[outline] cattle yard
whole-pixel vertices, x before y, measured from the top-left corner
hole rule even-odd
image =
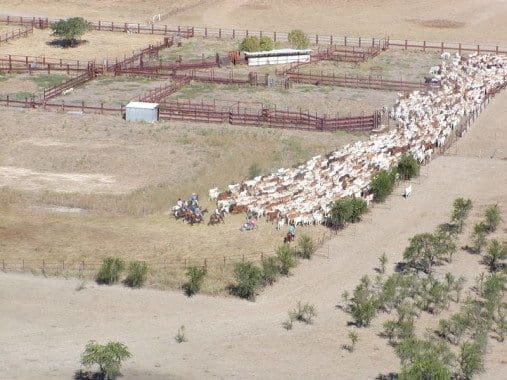
[[[188,27],[173,27],[96,21],[84,44],[70,50],[48,45],[50,20],[37,18],[0,17],[1,33],[14,36],[7,41],[0,40],[0,105],[18,108],[4,110],[5,119],[16,120],[16,112],[23,112],[31,124],[15,130],[4,125],[3,138],[9,147],[2,160],[0,175],[5,210],[1,269],[31,271],[45,274],[94,276],[102,257],[118,255],[148,261],[153,269],[149,282],[152,286],[176,287],[182,284],[184,268],[194,264],[206,266],[211,271],[205,292],[220,293],[229,280],[233,263],[239,260],[259,261],[263,256],[272,254],[281,234],[272,223],[261,223],[253,234],[238,231],[243,215],[231,215],[223,226],[191,226],[171,218],[166,211],[178,197],[196,191],[203,195],[212,187],[240,181],[248,176],[248,167],[256,163],[264,173],[303,162],[317,154],[331,151],[365,138],[365,133],[396,122],[384,111],[395,103],[398,92],[437,90],[440,84],[424,80],[430,68],[441,62],[440,55],[446,51],[461,53],[507,53],[501,47],[391,40],[387,37],[359,38],[310,35],[312,54],[310,63],[253,68],[227,55],[247,35],[270,35],[282,48],[287,46],[287,33]],[[154,125],[127,123],[121,120],[125,104],[132,100],[140,100],[160,103],[160,122]],[[321,246],[329,233],[322,225],[305,229]],[[16,242],[19,234],[29,237],[21,248]],[[92,135],[96,143],[82,146]],[[19,206],[29,204],[29,209],[20,212]],[[211,211],[214,203],[204,201]]]

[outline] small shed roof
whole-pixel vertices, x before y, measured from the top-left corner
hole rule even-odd
[[[148,109],[154,109],[158,107],[159,105],[158,103],[138,102],[132,101],[126,105],[126,108]]]
[[[246,52],[244,53],[246,57],[258,57],[273,56],[296,55],[305,55],[310,54],[312,50],[310,49],[292,49],[288,48],[286,49],[278,49],[267,51],[250,52]]]

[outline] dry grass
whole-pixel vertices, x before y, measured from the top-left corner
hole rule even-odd
[[[162,42],[162,36],[143,34],[134,34],[128,35],[124,33],[116,32],[103,32],[93,31],[86,34],[81,38],[86,41],[75,48],[64,48],[48,44],[54,39],[49,29],[43,30],[35,29],[33,33],[28,36],[30,37],[13,40],[5,44],[0,45],[0,54],[43,56],[54,58],[69,59],[84,61],[95,60],[101,64],[104,60],[114,61],[116,58],[121,59],[126,55],[131,55],[133,51],[137,51],[151,44]]]
[[[246,108],[259,109],[261,104],[268,106],[297,111],[301,110],[304,112],[309,111],[313,113],[317,112],[319,115],[326,114],[330,116],[345,116],[371,112],[394,103],[396,96],[395,92],[342,88],[329,86],[300,85],[294,84],[289,90],[282,87],[257,87],[229,85],[223,85],[196,83],[191,83],[169,97],[172,99],[191,99],[197,101],[209,102],[213,99],[219,100],[218,104],[222,104],[226,107],[233,106],[237,101],[244,102],[241,107]]]
[[[339,133],[317,133],[240,127],[167,123],[152,125],[125,122],[113,117],[89,115],[82,116],[6,109],[1,122],[0,183],[4,188],[0,194],[2,213],[0,224],[0,239],[2,243],[2,257],[20,267],[22,256],[27,267],[35,260],[34,267],[38,271],[43,257],[52,273],[65,274],[59,264],[64,259],[68,268],[85,260],[87,269],[96,269],[101,258],[110,255],[120,256],[126,259],[142,259],[152,263],[151,286],[178,287],[183,280],[183,268],[185,261],[202,265],[206,257],[210,272],[205,291],[213,294],[222,290],[230,277],[232,263],[242,257],[259,259],[261,253],[272,253],[286,231],[276,231],[274,225],[261,222],[258,232],[239,232],[244,215],[230,216],[225,224],[217,226],[198,225],[194,226],[175,220],[166,212],[178,197],[186,197],[195,190],[205,199],[209,187],[222,186],[246,177],[250,165],[255,162],[266,172],[302,161],[315,154],[329,151],[362,137]],[[323,233],[323,227],[308,228],[308,233],[316,237]],[[210,203],[204,202],[210,210],[214,206]],[[95,271],[86,271],[87,276],[92,276]],[[99,178],[109,180],[100,183]]]
[[[35,74],[31,75],[27,74],[8,74],[0,77],[0,97],[4,97],[8,95],[15,99],[21,99],[33,97],[38,97],[42,95],[44,88],[52,87],[70,78],[71,77],[60,73],[54,74]]]
[[[341,62],[337,62],[323,61],[316,64],[304,65],[300,67],[300,72],[306,72],[310,71],[317,73],[321,71],[329,73],[333,72],[338,75],[365,76],[371,75],[376,77],[381,76],[387,79],[421,80],[428,74],[429,68],[441,62],[440,53],[436,52],[408,51],[394,49],[390,49],[382,52],[377,56],[364,62],[357,64]]]

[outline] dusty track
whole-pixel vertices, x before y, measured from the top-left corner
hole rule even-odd
[[[499,132],[483,126],[495,122],[496,112],[507,105],[507,92],[493,101],[460,144],[464,147],[481,134],[483,143],[467,149],[467,156],[446,156],[438,158],[425,168],[420,179],[415,181],[413,197],[406,200],[395,193],[385,205],[375,207],[364,222],[339,234],[311,262],[302,264],[291,276],[267,290],[253,303],[230,298],[216,298],[201,296],[189,299],[178,293],[144,290],[134,291],[118,287],[101,287],[90,285],[79,293],[75,289],[78,281],[0,274],[0,335],[4,343],[0,348],[0,365],[8,378],[68,378],[79,366],[79,355],[87,340],[113,338],[125,342],[132,350],[134,357],[125,367],[126,378],[160,379],[169,377],[206,378],[368,378],[397,369],[397,360],[387,344],[376,336],[378,326],[360,331],[361,340],[354,354],[346,354],[339,348],[345,341],[347,316],[334,307],[344,289],[350,290],[363,274],[372,272],[380,253],[387,252],[391,263],[398,261],[408,238],[415,233],[432,230],[434,226],[448,217],[449,205],[456,196],[473,197],[476,206],[473,217],[478,218],[481,205],[498,202],[503,209],[507,209],[506,179],[498,174],[507,172],[507,160],[473,157],[477,152],[506,147],[504,140],[489,139],[489,134]],[[319,314],[313,326],[296,325],[293,331],[287,332],[279,325],[286,317],[286,312],[299,300],[315,303]],[[506,367],[501,361],[507,354],[506,346],[491,341],[486,372],[481,379],[501,379]],[[478,260],[461,251],[450,269],[472,278],[478,271]],[[181,324],[186,326],[189,342],[179,345],[172,339]]]

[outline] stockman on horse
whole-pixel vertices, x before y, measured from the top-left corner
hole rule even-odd
[[[284,243],[287,243],[293,241],[295,238],[296,232],[296,228],[293,222],[292,224],[289,224],[288,231],[287,235],[284,238]]]
[[[256,222],[252,219],[247,218],[245,222],[243,224],[240,229],[242,231],[250,231],[256,228]]]

